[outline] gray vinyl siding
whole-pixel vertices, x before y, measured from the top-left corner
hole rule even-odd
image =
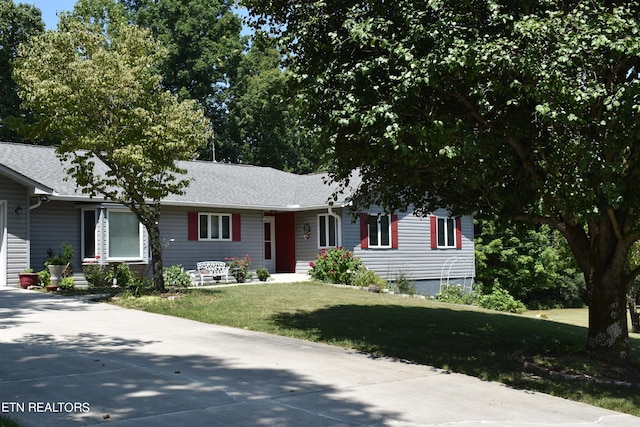
[[[201,209],[174,207],[162,207],[160,223],[161,235],[165,245],[163,249],[163,265],[168,266],[180,264],[186,270],[192,270],[196,268],[195,263],[199,261],[223,261],[227,258],[248,255],[252,258],[251,271],[264,266],[263,223],[263,211],[217,209]],[[206,213],[240,214],[241,226],[241,241],[188,241],[188,211],[195,211]]]
[[[247,254],[253,259],[251,270],[263,266],[263,246],[262,242],[263,216],[261,211],[206,209],[199,212],[222,213],[240,213],[242,238],[241,242],[225,241],[220,242],[210,241],[188,241],[188,212],[193,209],[174,207],[162,207],[160,219],[160,230],[163,243],[163,265],[168,266],[180,264],[187,270],[195,269],[196,261],[214,260],[223,261],[227,258],[235,256],[241,257]],[[36,266],[34,270],[42,269],[49,248],[59,251],[62,242],[70,242],[75,250],[74,266],[81,266],[81,205],[67,202],[49,202],[32,212],[32,238],[31,259]]]
[[[462,240],[462,249],[431,249],[430,217],[417,217],[410,213],[398,213],[398,249],[384,248],[360,249],[360,223],[359,216],[354,217],[348,210],[333,210],[341,216],[342,246],[350,250],[363,261],[366,266],[387,280],[393,280],[400,274],[404,274],[413,281],[418,282],[449,280],[453,282],[462,279],[475,277],[473,230],[473,217],[463,217],[461,222]],[[297,213],[296,222],[296,272],[306,272],[310,270],[309,262],[314,260],[320,250],[318,246],[318,214],[327,214],[326,210]],[[311,235],[307,241],[303,237],[303,227],[305,223],[310,223]],[[447,217],[446,211],[438,210],[434,215]],[[380,213],[380,210],[372,209],[370,213]]]
[[[310,262],[315,260],[320,250],[318,242],[318,215],[323,214],[327,214],[328,210],[319,210],[315,211],[305,211],[296,213],[296,273],[307,273],[310,269]],[[310,235],[308,239],[304,238],[304,223],[308,223],[310,227]],[[334,209],[334,213],[340,215],[341,209]]]
[[[461,225],[462,237],[462,248],[432,249],[431,242],[430,217],[418,217],[410,213],[398,213],[398,249],[360,249],[360,222],[359,218],[355,223],[348,221],[344,224],[344,236],[345,246],[354,249],[354,254],[363,260],[366,266],[377,273],[385,279],[392,280],[401,273],[407,276],[414,281],[438,280],[450,278],[450,280],[475,276],[473,229],[473,219],[469,216],[462,217]],[[447,213],[442,209],[433,214],[446,217]]]
[[[47,257],[47,251],[50,249],[60,254],[62,243],[70,243],[74,250],[74,256],[72,263],[75,277],[81,274],[81,211],[79,205],[70,202],[50,201],[42,204],[31,211],[31,260],[34,271],[45,269],[44,263]]]
[[[0,286],[18,286],[18,274],[26,268],[33,267],[37,272],[37,267],[31,266],[29,260],[29,207],[28,188],[0,175],[0,200],[6,205],[5,214],[7,233],[6,237],[7,241],[6,252],[1,256],[6,257],[6,283],[0,283]],[[15,209],[19,206],[22,210],[20,215],[16,214]]]

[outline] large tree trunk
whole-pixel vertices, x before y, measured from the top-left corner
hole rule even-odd
[[[607,359],[629,360],[629,344],[627,314],[627,298],[632,280],[628,270],[628,257],[632,242],[621,237],[621,224],[624,224],[624,218],[613,213],[609,216],[588,224],[588,235],[583,225],[577,224],[570,227],[558,227],[565,236],[585,277],[588,292],[589,320],[587,351],[595,357]]]
[[[593,356],[609,359],[618,359],[627,360],[629,356],[629,343],[627,317],[627,286],[622,283],[622,275],[594,281],[589,284],[589,325],[587,345],[587,349]]]

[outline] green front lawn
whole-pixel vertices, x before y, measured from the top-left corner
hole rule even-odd
[[[534,312],[528,315],[512,315],[468,307],[342,288],[310,282],[290,284],[268,284],[190,291],[172,299],[156,296],[115,299],[116,303],[125,307],[182,317],[203,322],[230,326],[332,344],[377,355],[406,360],[504,383],[512,386],[536,390],[595,405],[640,416],[640,395],[636,386],[597,384],[581,379],[569,379],[567,375],[584,374],[606,380],[637,381],[640,377],[637,366],[612,366],[596,362],[584,357],[580,351],[584,346],[587,332],[585,327],[536,318]],[[631,340],[635,361],[640,361],[640,339],[635,335]],[[543,369],[524,369],[522,357]],[[564,371],[565,376],[545,375],[545,370]],[[554,313],[544,313],[553,320],[561,315]],[[513,358],[513,354],[521,354],[521,359]]]

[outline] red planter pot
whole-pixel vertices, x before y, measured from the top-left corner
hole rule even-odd
[[[26,289],[30,286],[37,285],[38,285],[40,281],[40,277],[38,273],[19,273],[19,281],[21,288]]]

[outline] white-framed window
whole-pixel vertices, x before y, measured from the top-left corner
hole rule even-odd
[[[143,259],[144,243],[144,233],[143,228],[137,217],[133,212],[123,209],[107,209],[107,219],[106,223],[107,229],[107,239],[106,243],[107,251],[107,259],[117,261],[134,261]]]
[[[437,217],[437,227],[436,231],[437,235],[437,248],[456,248],[456,220],[453,218]]]
[[[391,223],[389,215],[374,215],[368,214],[368,248],[391,248]]]
[[[199,240],[232,240],[232,214],[204,213],[198,213],[198,234]]]
[[[341,225],[340,218],[337,216],[329,214],[320,214],[318,217],[318,248],[337,247],[341,245],[340,238],[340,231]]]

